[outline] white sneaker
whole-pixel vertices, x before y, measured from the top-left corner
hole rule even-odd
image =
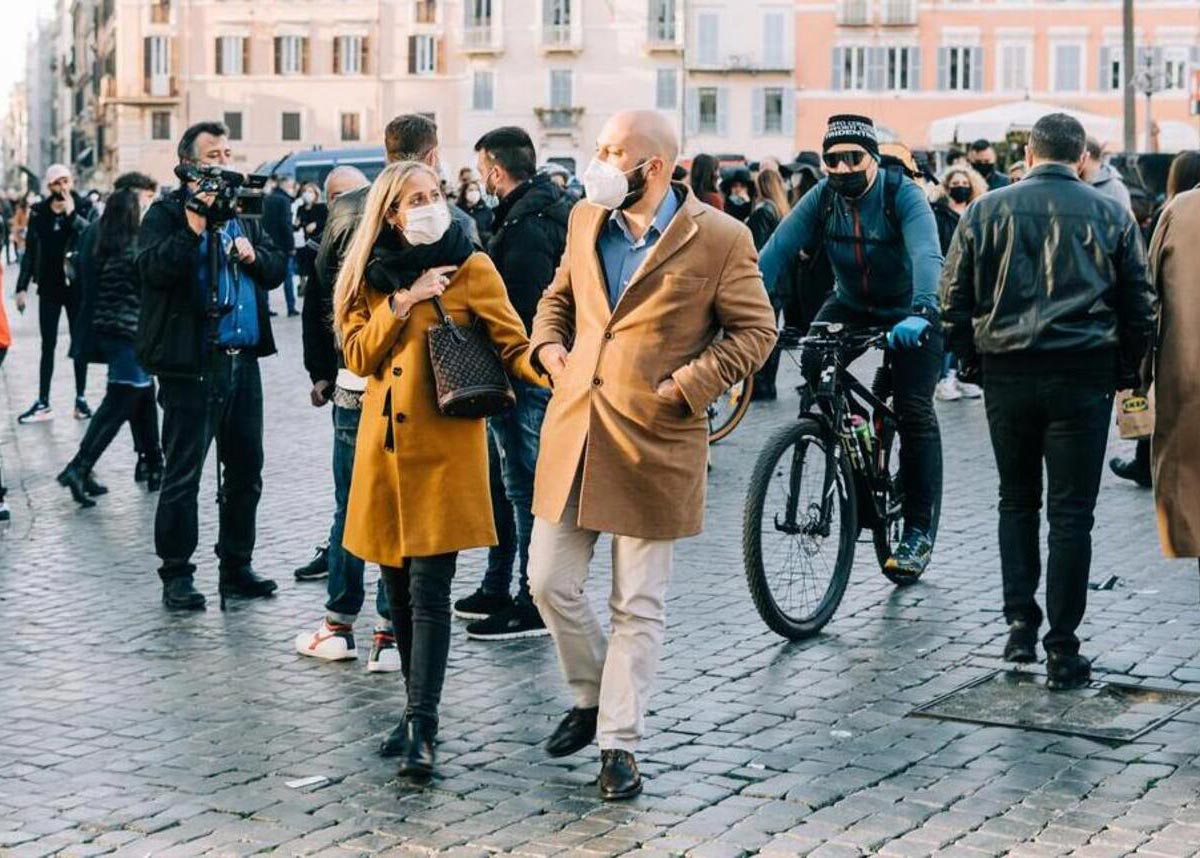
[[[403,668],[393,632],[377,629],[373,633],[373,641],[367,664],[367,672],[389,673],[399,671]]]
[[[957,381],[957,386],[962,396],[968,399],[977,399],[982,398],[983,392],[980,386],[975,384]]]
[[[296,651],[301,655],[332,661],[357,659],[357,654],[353,634],[352,627],[347,625],[332,623],[326,617],[317,633],[300,633],[295,640]]]
[[[951,374],[937,383],[935,390],[935,398],[942,401],[956,401],[962,398],[964,394],[962,392],[955,376]]]

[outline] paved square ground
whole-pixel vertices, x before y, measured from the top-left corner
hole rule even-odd
[[[899,592],[882,577],[864,549],[841,609],[822,637],[791,645],[767,631],[752,607],[741,570],[740,519],[748,472],[767,432],[795,416],[796,395],[753,408],[743,427],[714,450],[706,533],[680,545],[668,609],[668,638],[642,753],[647,793],[629,804],[605,806],[595,796],[598,753],[551,761],[539,746],[569,704],[549,639],[490,645],[468,640],[457,622],[443,709],[439,777],[423,790],[404,783],[374,750],[403,705],[398,676],[366,674],[363,663],[321,664],[293,654],[292,638],[322,617],[323,583],[296,584],[290,574],[328,530],[331,500],[329,411],[311,408],[301,358],[299,319],[276,319],[281,354],[262,363],[266,400],[266,466],[256,566],[281,581],[277,599],[216,611],[212,465],[203,492],[199,585],[211,598],[207,613],[177,617],[162,610],[151,539],[155,499],[133,484],[130,438],[124,432],[96,470],[113,491],[92,510],[79,510],[53,478],[75,450],[85,426],[70,419],[70,368],[61,358],[55,378],[53,423],[18,428],[14,417],[35,398],[37,368],[36,307],[20,318],[6,297],[17,341],[0,373],[0,446],[14,519],[0,534],[0,855],[13,856],[322,855],[483,855],[906,856],[1200,854],[1200,712],[1193,711],[1127,745],[908,717],[908,711],[996,667],[1005,629],[999,612],[994,470],[981,402],[941,404],[947,479],[936,561],[920,585]],[[1106,474],[1097,516],[1094,580],[1120,575],[1116,589],[1092,593],[1082,633],[1103,677],[1200,691],[1200,616],[1195,563],[1160,559],[1150,495]],[[483,554],[473,551],[462,558],[454,594],[464,595],[478,583]],[[608,566],[602,545],[589,591],[603,605]],[[285,782],[318,774],[331,780],[323,789],[293,790]],[[93,367],[88,388],[94,408],[103,394],[103,370]]]

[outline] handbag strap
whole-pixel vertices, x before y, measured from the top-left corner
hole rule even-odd
[[[444,309],[439,297],[433,296],[431,299],[438,314],[442,324],[449,330],[460,343],[467,341],[467,334],[461,327],[457,325]]]

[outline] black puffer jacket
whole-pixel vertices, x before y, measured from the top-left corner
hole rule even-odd
[[[1125,376],[1139,364],[1151,342],[1155,312],[1144,247],[1130,212],[1080,180],[1069,166],[1045,163],[1033,169],[1023,181],[981,197],[966,211],[951,244],[941,280],[942,317],[951,350],[965,360],[977,354],[996,355],[1120,349]]]
[[[495,209],[496,230],[487,250],[505,284],[511,302],[529,331],[543,292],[553,279],[565,248],[567,229],[572,201],[547,175],[539,175],[510,192]]]
[[[333,294],[341,264],[361,218],[370,185],[339,195],[331,205],[315,263],[315,274],[307,281],[302,312],[304,365],[314,383],[321,381],[333,382],[342,363],[332,327],[333,309]],[[463,229],[473,246],[483,250],[475,220],[456,205],[449,205],[452,220]]]
[[[961,215],[952,208],[948,199],[943,197],[937,200],[932,204],[932,208],[937,226],[940,246],[943,256],[947,255],[955,232],[961,219]]]
[[[139,362],[149,372],[163,377],[202,378],[210,351],[213,332],[207,296],[201,294],[197,284],[196,268],[201,262],[199,256],[200,238],[187,226],[182,193],[176,192],[169,197],[155,202],[145,215],[138,234],[137,266],[142,289],[142,296],[136,344]],[[254,353],[258,358],[274,354],[276,350],[269,318],[266,292],[281,285],[286,269],[286,256],[277,249],[257,221],[240,220],[239,225],[255,249],[256,260],[245,269],[258,288],[257,297],[260,340]]]
[[[92,322],[93,329],[99,334],[133,340],[137,332],[140,301],[140,288],[136,264],[136,252],[132,246],[122,253],[97,258],[99,277]]]

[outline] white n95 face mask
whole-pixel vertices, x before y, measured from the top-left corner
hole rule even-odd
[[[604,208],[612,210],[620,207],[625,203],[631,192],[627,173],[612,164],[593,158],[582,177],[587,200]],[[641,169],[646,162],[635,166],[630,172]]]
[[[406,223],[403,232],[405,239],[413,246],[437,243],[445,234],[451,223],[451,215],[445,203],[440,201],[409,210],[405,213]]]

